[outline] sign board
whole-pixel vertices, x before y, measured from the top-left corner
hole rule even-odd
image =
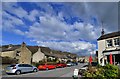
[[[79,70],[77,69],[75,69],[74,72],[74,76],[78,76],[78,74]]]

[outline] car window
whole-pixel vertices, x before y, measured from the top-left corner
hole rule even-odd
[[[32,67],[32,66],[28,64],[24,64],[24,67]]]
[[[8,67],[13,67],[17,65],[11,65]]]
[[[19,64],[18,67],[24,67],[24,65],[23,64]]]

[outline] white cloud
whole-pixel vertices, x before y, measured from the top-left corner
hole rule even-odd
[[[20,19],[13,16],[4,11],[3,10],[2,17],[3,15],[2,19],[3,17],[2,25],[3,27],[1,28],[5,31],[13,32],[19,34],[19,35],[23,35],[23,32],[16,28],[19,28],[15,26],[17,26],[22,27],[24,24],[24,22]]]
[[[72,9],[70,9],[70,7],[63,9],[56,15],[55,12],[51,6],[47,4],[47,5],[41,3],[40,5],[38,2],[37,6],[41,6],[40,7],[45,9],[47,11],[45,12],[41,11],[37,9],[32,9],[34,10],[29,11],[29,13],[21,7],[19,6],[15,3],[4,3],[3,6],[4,6],[3,11],[3,29],[5,30],[12,31],[20,35],[24,35],[24,31],[15,26],[18,25],[27,25],[23,22],[23,18],[24,19],[31,21],[32,25],[27,27],[28,29],[29,30],[25,32],[26,37],[31,38],[33,38],[34,41],[40,45],[49,47],[55,49],[66,51],[70,52],[77,53],[84,55],[91,54],[89,53],[95,51],[96,47],[96,45],[90,42],[96,42],[96,39],[99,37],[100,33],[100,29],[97,28],[100,28],[93,25],[89,22],[76,22],[73,24],[68,24],[64,21],[63,17],[67,17],[70,15],[74,15],[80,12],[74,12],[74,10],[76,11],[76,9],[72,10],[74,9],[73,8],[79,8],[74,6]],[[9,14],[10,13],[16,15],[17,16],[13,16]],[[36,21],[36,17],[39,18],[39,21]],[[70,3],[69,7],[71,5]],[[70,10],[68,10],[69,8]],[[7,13],[8,11],[9,13]]]
[[[96,49],[96,45],[94,44],[90,44],[92,43],[82,41],[74,42],[45,42],[37,41],[38,45],[43,46],[50,47],[50,48],[59,50],[64,51],[75,53],[78,53],[79,55],[83,54],[81,55],[87,55],[91,53],[89,52],[92,52]],[[91,51],[89,51],[89,50],[90,50]]]
[[[10,13],[15,15],[20,18],[22,18],[26,16],[28,14],[27,11],[25,11],[22,7],[18,7],[17,3],[13,2],[5,2],[7,3],[3,3],[3,9],[4,11],[8,11]]]
[[[37,10],[33,10],[28,14],[30,15],[26,15],[25,18],[31,21],[36,21],[36,17],[39,16],[39,11]]]
[[[90,24],[79,23],[77,22],[72,25],[70,25],[62,21],[61,22],[61,18],[54,16],[50,16],[52,15],[45,14],[44,16],[40,16],[39,19],[40,22],[35,22],[31,27],[30,25],[29,31],[26,32],[26,34],[29,38],[33,38],[36,43],[38,43],[40,45],[48,47],[59,50],[62,50],[70,52],[77,53],[85,55],[90,54],[90,52],[94,51],[96,49],[96,45],[91,43],[90,42],[94,40],[96,40],[97,36],[98,33],[95,32],[99,32],[98,31],[97,27],[94,26]],[[79,39],[84,40],[85,41],[79,41],[81,40]],[[85,40],[88,41],[89,42],[84,42],[86,41]],[[73,30],[76,29],[77,31]]]
[[[18,29],[14,29],[14,32],[20,35],[24,35],[24,31],[23,33],[22,31]]]

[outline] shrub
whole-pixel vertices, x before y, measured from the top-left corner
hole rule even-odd
[[[102,77],[102,78],[109,78],[109,79],[112,79],[114,77],[115,78],[115,77],[118,77],[118,66],[114,66],[115,65],[107,64],[106,66],[102,67],[100,65],[99,67],[96,67],[96,71],[95,68],[92,67],[88,69],[86,72],[82,75],[86,77],[97,77],[98,79]],[[112,77],[112,78],[111,78]]]
[[[41,64],[38,64],[40,63],[34,62],[31,64],[37,67]]]
[[[120,77],[120,67],[118,70],[118,77]]]
[[[118,77],[118,66],[110,65],[112,64],[108,64],[104,67],[105,71],[105,76],[110,78],[111,77]]]
[[[2,64],[14,64],[18,63],[17,59],[16,59],[9,57],[2,57]]]

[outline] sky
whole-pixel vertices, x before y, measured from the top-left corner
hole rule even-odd
[[[116,2],[2,2],[2,29],[1,27],[2,33],[2,43],[3,45],[14,44],[20,44],[24,41],[27,45],[36,45],[41,46],[48,47],[52,49],[74,53],[75,53],[82,56],[87,55],[93,54],[98,48],[97,44],[97,40],[101,35],[101,27],[102,25],[104,29],[106,34],[109,33],[113,32],[118,31],[118,3]],[[102,23],[101,23],[103,20],[103,26]]]

